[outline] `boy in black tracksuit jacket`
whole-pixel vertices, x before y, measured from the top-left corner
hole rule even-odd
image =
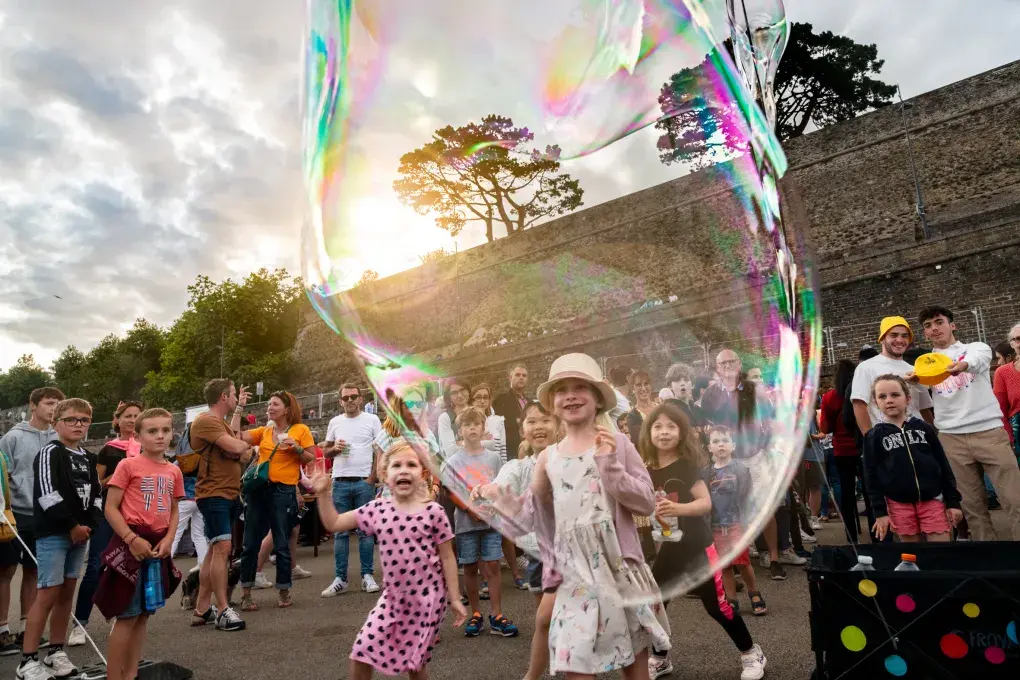
[[[948,540],[948,523],[958,521],[961,497],[956,487],[955,479],[935,428],[917,417],[906,420],[901,427],[889,422],[876,424],[865,436],[863,446],[864,465],[871,502],[877,519],[876,526],[883,520],[891,520],[892,528],[902,540],[920,540],[919,533],[928,535],[929,540]],[[933,502],[942,504],[941,510]],[[947,513],[952,516],[952,520],[946,518]]]
[[[79,399],[66,399],[57,405],[54,414],[54,426],[57,437],[40,450],[34,462],[35,477],[33,495],[38,571],[38,593],[27,616],[21,663],[16,672],[18,680],[32,680],[48,676],[67,677],[78,671],[63,649],[77,580],[82,575],[90,536],[98,524],[102,512],[99,480],[96,469],[96,456],[80,447],[91,422],[92,410],[89,402]],[[45,659],[39,660],[38,647],[42,632],[51,613],[50,630],[51,644]]]

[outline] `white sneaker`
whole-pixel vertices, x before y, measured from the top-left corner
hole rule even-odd
[[[791,547],[780,553],[778,561],[781,564],[800,566],[806,564],[808,560],[796,554]]]
[[[380,589],[379,585],[375,581],[373,576],[369,574],[363,575],[362,587],[363,591],[367,593],[374,593],[379,591]]]
[[[263,572],[257,572],[252,586],[253,589],[269,589],[273,587],[273,583],[269,581]]]
[[[656,680],[656,679],[672,673],[674,669],[669,656],[661,657],[650,653],[648,659],[648,671],[650,680]]]
[[[526,570],[529,564],[529,559],[526,555],[522,555],[517,557],[516,561],[517,565],[520,570]]]
[[[312,573],[307,570],[303,569],[300,565],[295,565],[292,571],[292,579],[303,579],[311,577]]]
[[[767,664],[767,660],[758,644],[754,644],[752,649],[745,653],[741,653],[741,659],[742,667],[741,680],[761,680],[764,676],[764,670]]]
[[[750,558],[756,558],[759,556],[759,552],[753,544],[748,546],[748,553]]]
[[[771,567],[771,559],[768,551],[764,551],[759,554],[759,561],[760,565],[763,569],[767,569]]]
[[[78,673],[78,668],[72,664],[64,649],[59,649],[58,651],[49,653],[43,660],[44,671],[56,678],[64,678]]]
[[[328,598],[347,592],[348,588],[348,583],[337,577],[332,582],[327,588],[322,591],[321,597]]]
[[[270,563],[275,565],[276,563],[276,554],[274,553],[270,555],[269,560]]]
[[[812,516],[809,520],[809,524],[813,530],[817,531],[822,529],[822,524],[819,518]]]
[[[227,607],[216,619],[216,629],[230,632],[243,630],[246,628],[246,624],[239,616],[233,608]]]
[[[86,644],[87,640],[84,628],[78,625],[73,625],[73,626],[68,637],[67,646],[81,646]]]
[[[807,543],[817,543],[818,541],[817,537],[809,534],[803,531],[801,531],[802,542]]]
[[[20,680],[52,680],[53,676],[44,667],[38,660],[32,660],[20,666],[16,670],[16,677]]]

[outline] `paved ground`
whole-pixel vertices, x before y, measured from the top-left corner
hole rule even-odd
[[[179,609],[179,597],[152,619],[145,657],[172,661],[192,669],[201,680],[256,680],[292,677],[306,680],[347,678],[347,656],[354,638],[377,597],[358,592],[323,600],[318,594],[332,579],[333,566],[331,544],[325,544],[316,560],[310,547],[299,549],[299,562],[314,574],[312,578],[295,582],[293,607],[287,611],[275,608],[275,591],[255,591],[260,611],[245,615],[249,629],[236,633],[217,632],[212,626],[196,629],[188,627],[189,613]],[[771,582],[765,569],[757,572],[770,612],[765,618],[746,617],[749,629],[768,657],[767,677],[789,680],[807,679],[814,667],[808,625],[809,602],[805,571],[799,567],[788,567],[788,581]],[[446,627],[430,668],[432,677],[454,680],[518,679],[526,670],[534,613],[532,595],[511,588],[504,611],[520,626],[521,636],[512,640],[490,636],[468,639],[459,631]],[[726,635],[704,612],[699,601],[681,598],[668,608],[674,646],[674,679],[733,680],[739,677],[739,656]],[[95,613],[89,629],[102,650],[110,627]],[[72,660],[81,665],[98,661],[88,646],[71,649]],[[819,535],[823,543],[837,543],[841,537],[838,523],[828,523]],[[0,677],[13,678],[18,656],[0,659]],[[181,559],[178,565],[185,570],[194,565],[192,559]],[[356,573],[357,550],[352,549],[351,573]]]

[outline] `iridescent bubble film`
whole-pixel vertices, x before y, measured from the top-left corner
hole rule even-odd
[[[606,375],[632,368],[630,403],[638,429],[667,388],[693,421],[700,473],[720,513],[676,521],[664,537],[662,517],[634,512],[646,561],[658,560],[667,543],[721,535],[715,564],[703,552],[676,560],[658,585],[668,599],[706,580],[722,564],[739,558],[773,515],[802,455],[814,409],[821,331],[814,269],[792,188],[782,178],[788,164],[762,108],[772,109],[771,83],[786,40],[785,14],[778,0],[746,15],[741,3],[652,0],[438,0],[421,4],[390,0],[309,0],[303,90],[304,168],[307,188],[302,270],[310,301],[327,325],[344,339],[391,418],[411,441],[429,440],[435,480],[451,479],[445,464],[461,445],[459,433],[446,430],[466,404],[457,385],[489,388],[489,401],[509,392],[511,370],[520,363],[529,373],[522,395],[532,400],[557,356],[578,351],[593,357]],[[479,480],[457,479],[440,494],[483,517],[534,553],[515,518],[466,497]],[[515,416],[489,412],[485,428],[486,447],[515,460],[520,424]],[[709,459],[710,430],[715,424],[731,429],[735,467]],[[658,485],[665,498],[682,503],[699,482],[692,478]],[[625,594],[625,601],[650,599],[644,594]],[[406,411],[395,398],[411,399]]]

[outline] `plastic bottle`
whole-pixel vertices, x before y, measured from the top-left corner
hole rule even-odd
[[[661,533],[663,537],[671,537],[672,533],[672,528],[668,520],[655,516],[661,527]],[[662,500],[667,498],[667,494],[664,490],[660,489],[655,492],[656,501]]]
[[[866,571],[875,571],[873,564],[873,559],[871,556],[859,555],[857,564],[849,570],[853,572]]]
[[[142,568],[142,573],[138,576],[144,579],[144,585],[143,589],[144,599],[144,608],[147,612],[152,613],[165,606],[165,599],[163,590],[162,567],[162,561],[158,559],[150,559],[145,561]]]
[[[901,556],[901,563],[893,571],[920,571],[919,567],[916,564],[916,556],[912,554],[904,553]]]

